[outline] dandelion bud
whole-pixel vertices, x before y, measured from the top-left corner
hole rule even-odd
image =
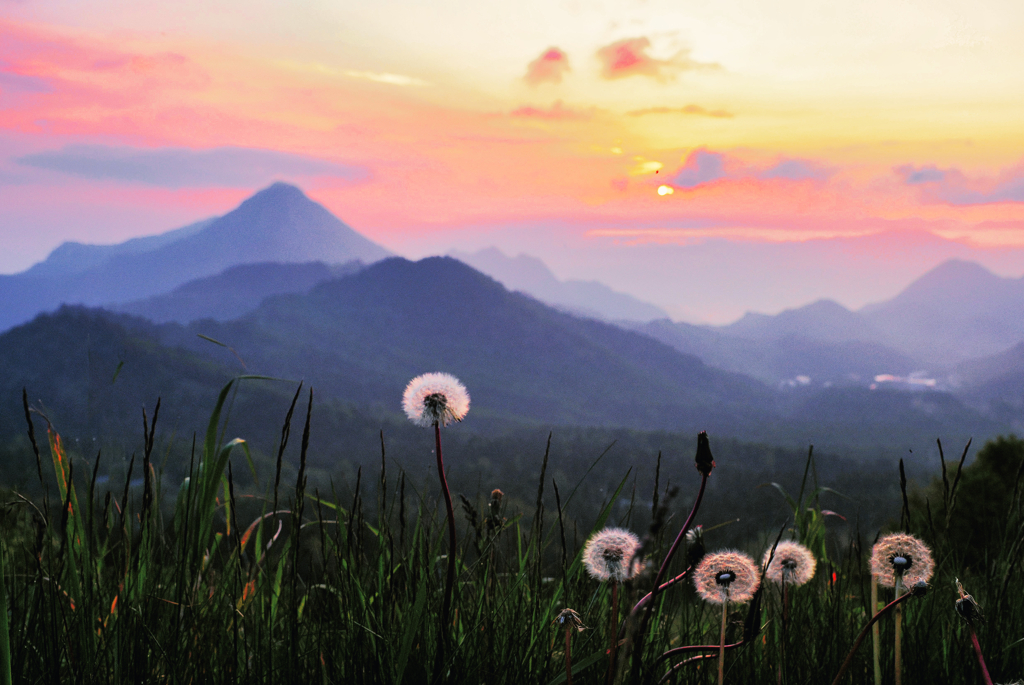
[[[715,467],[715,462],[710,449],[707,433],[702,430],[698,435],[698,444],[695,459],[695,464],[698,471],[704,476],[708,476]]]

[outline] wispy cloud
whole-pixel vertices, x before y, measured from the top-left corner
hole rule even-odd
[[[253,148],[224,147],[207,150],[172,148],[146,149],[97,145],[73,145],[57,150],[25,155],[14,161],[24,166],[59,172],[94,180],[115,180],[169,188],[216,186],[223,187],[254,187],[276,179],[302,177],[331,177],[356,182],[370,175],[365,167],[348,165],[298,154]]]
[[[661,80],[669,80],[681,71],[696,69],[719,69],[720,65],[713,63],[704,63],[693,60],[689,57],[689,50],[681,50],[668,59],[659,59],[647,54],[652,42],[647,37],[635,37],[621,40],[600,48],[596,53],[601,65],[601,74],[603,78],[611,80],[633,76],[646,76]]]
[[[723,109],[709,110],[701,106],[694,104],[690,104],[683,107],[668,107],[664,106],[652,107],[628,111],[626,115],[635,117],[651,115],[658,115],[675,114],[705,116],[715,118],[734,118],[734,114]]]
[[[761,179],[782,179],[794,181],[813,180],[824,180],[832,175],[832,171],[827,167],[817,162],[809,160],[796,158],[783,158],[772,166],[755,174]]]
[[[556,47],[550,47],[528,65],[526,73],[523,80],[530,85],[535,86],[544,83],[560,83],[565,73],[570,70],[568,58],[565,52]]]
[[[796,158],[782,158],[767,167],[750,165],[737,158],[728,157],[724,153],[698,148],[688,155],[683,165],[671,179],[670,184],[679,188],[691,188],[722,179],[746,179],[802,181],[822,181],[830,177],[833,171],[824,165],[812,160]]]
[[[995,178],[970,178],[958,168],[941,169],[934,165],[924,165],[919,167],[907,165],[897,167],[893,170],[908,185],[920,187],[925,197],[930,200],[955,205],[974,205],[1013,202],[1024,202],[1024,163],[1004,170]]]
[[[590,119],[593,115],[593,108],[584,110],[576,109],[566,106],[560,100],[553,103],[549,108],[545,109],[527,105],[517,108],[510,113],[510,116],[518,118],[530,118],[554,120],[585,120]]]
[[[352,78],[362,79],[385,84],[399,86],[406,86],[423,87],[432,85],[428,81],[410,76],[385,72],[375,72],[367,71],[347,70],[342,73]]]

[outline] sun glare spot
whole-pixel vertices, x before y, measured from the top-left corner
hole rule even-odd
[[[674,189],[670,186],[662,185],[658,187],[657,191],[660,196],[670,195],[674,193]]]

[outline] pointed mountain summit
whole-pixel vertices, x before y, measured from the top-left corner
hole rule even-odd
[[[861,312],[870,324],[879,331],[883,342],[903,350],[921,359],[935,363],[955,363],[966,359],[994,354],[1003,351],[1024,339],[1024,280],[997,276],[978,264],[961,260],[948,260],[922,276],[889,301],[865,307]]]
[[[355,261],[370,263],[391,255],[387,250],[359,234],[297,188],[284,183],[276,183],[250,197],[228,214],[160,235],[129,241],[115,246],[96,246],[67,243],[53,251],[48,259],[21,274],[0,277],[0,331],[64,304],[106,305],[134,301],[166,293],[191,280],[213,276],[235,265],[272,262],[281,263],[323,262],[334,265]]]

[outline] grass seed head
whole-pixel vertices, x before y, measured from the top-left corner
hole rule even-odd
[[[561,611],[552,622],[553,625],[557,625],[566,629],[575,628],[577,632],[582,632],[587,629],[578,613],[574,610],[570,608],[566,608]]]
[[[723,604],[726,600],[737,603],[743,603],[752,599],[760,584],[760,572],[752,559],[746,554],[732,550],[726,550],[705,555],[694,571],[694,585],[701,598],[711,603]]]
[[[966,592],[958,578],[955,581],[959,597],[955,604],[955,608],[958,614],[970,624],[984,621],[980,606],[974,598]]]
[[[816,569],[816,559],[808,548],[796,542],[790,541],[781,541],[777,546],[773,557],[771,549],[767,550],[762,563],[767,565],[766,578],[778,584],[786,584],[798,586],[805,584],[813,577]]]
[[[901,576],[904,586],[911,587],[918,583],[930,580],[934,570],[934,563],[929,548],[921,541],[912,535],[901,533],[895,533],[883,537],[873,546],[870,562],[871,571],[879,584],[885,587],[895,587],[897,576]]]
[[[637,563],[635,557],[640,545],[639,539],[630,531],[618,528],[605,528],[591,537],[586,544],[583,553],[583,562],[589,575],[602,582],[610,581],[621,582],[633,578],[636,573],[643,569],[643,565]]]
[[[446,426],[455,421],[461,421],[468,412],[470,401],[469,393],[463,384],[451,374],[435,372],[417,376],[410,381],[403,394],[403,409],[412,422],[423,427],[430,427],[436,424]]]

